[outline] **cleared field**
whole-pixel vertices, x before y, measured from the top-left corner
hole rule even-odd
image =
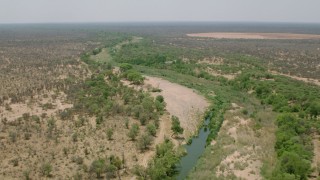
[[[302,34],[282,33],[234,33],[216,32],[213,32],[209,33],[201,33],[187,34],[187,36],[194,37],[206,37],[220,39],[320,39],[320,35],[312,34]]]

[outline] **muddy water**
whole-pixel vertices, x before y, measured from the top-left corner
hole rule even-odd
[[[192,168],[195,167],[197,161],[202,154],[204,152],[207,138],[210,132],[208,128],[206,128],[210,121],[211,116],[210,116],[205,119],[204,125],[199,131],[199,132],[198,136],[193,138],[192,140],[192,144],[190,145],[185,145],[186,151],[187,151],[187,155],[182,157],[179,164],[177,169],[179,173],[177,177],[178,180],[182,180],[185,179]]]

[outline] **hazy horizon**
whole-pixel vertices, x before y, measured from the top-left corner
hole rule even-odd
[[[317,7],[320,7],[320,1],[316,0],[298,1],[300,0],[283,0],[279,1],[273,0],[266,1],[248,0],[223,0],[202,0],[198,1],[186,0],[164,0],[160,1],[154,0],[139,0],[134,2],[129,0],[93,0],[89,1],[85,0],[67,0],[69,1],[57,0],[53,1],[49,0],[30,0],[26,1],[14,0],[2,0],[0,8],[0,24],[33,23],[132,23],[155,22],[214,22],[219,23],[223,22],[238,23],[248,23],[252,22],[261,23],[320,23],[320,12]]]

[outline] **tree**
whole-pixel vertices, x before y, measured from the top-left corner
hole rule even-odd
[[[307,176],[311,169],[310,164],[307,160],[300,157],[296,153],[292,152],[285,152],[280,159],[281,167],[282,172],[290,174],[293,174],[300,177],[300,179],[307,179]]]
[[[133,124],[130,129],[128,135],[128,136],[131,140],[135,140],[135,139],[139,132],[139,126],[137,124]]]
[[[147,172],[150,177],[150,179],[154,180],[171,179],[173,178],[176,173],[176,165],[179,160],[179,158],[176,152],[175,152],[173,143],[170,140],[166,139],[164,143],[161,144],[156,146],[156,155],[149,165]]]
[[[138,148],[142,151],[147,150],[151,144],[152,140],[152,138],[150,134],[146,133],[142,135],[141,135],[138,140],[137,145]]]
[[[102,172],[103,174],[106,170],[106,167],[105,160],[101,159],[100,159],[93,161],[90,167],[90,172],[96,173],[98,179],[99,177],[100,179]]]
[[[174,116],[172,116],[172,125],[171,130],[173,131],[174,135],[181,134],[183,133],[184,129],[180,126],[180,122],[178,117]]]

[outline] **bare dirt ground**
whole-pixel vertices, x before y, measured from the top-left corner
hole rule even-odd
[[[282,33],[240,33],[222,32],[212,32],[208,33],[201,33],[187,34],[187,36],[192,37],[204,37],[220,39],[320,39],[320,35],[310,34],[302,34]]]
[[[178,84],[172,83],[166,80],[160,78],[154,77],[146,77],[145,84],[149,84],[154,87],[158,88],[162,90],[159,94],[163,96],[167,105],[166,109],[171,115],[175,115],[180,119],[181,125],[185,130],[184,135],[186,137],[191,135],[195,133],[205,111],[209,104],[206,99],[198,94],[193,90]]]

